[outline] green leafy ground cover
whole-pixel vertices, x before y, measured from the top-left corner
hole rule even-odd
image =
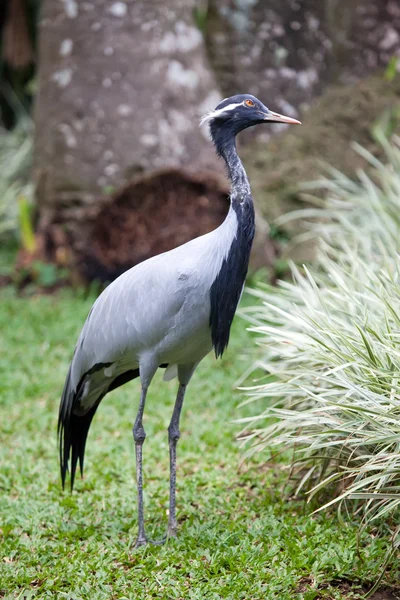
[[[310,506],[287,495],[285,464],[278,461],[265,465],[258,456],[244,463],[235,437],[240,428],[232,420],[246,415],[246,408],[236,409],[241,398],[233,385],[249,364],[252,341],[241,320],[235,320],[231,344],[223,360],[217,363],[210,355],[200,366],[189,389],[181,426],[182,434],[178,450],[178,499],[179,537],[165,545],[133,549],[136,532],[136,499],[134,481],[134,454],[131,430],[139,395],[138,382],[132,382],[104,399],[89,435],[84,480],[78,480],[73,494],[60,490],[55,431],[59,397],[74,343],[93,298],[83,298],[66,291],[50,297],[17,298],[10,287],[0,292],[0,598],[134,599],[161,598],[208,599],[270,599],[361,598],[360,586],[373,582],[389,543],[387,539],[374,539],[373,532],[365,533],[357,550],[357,523],[340,524],[334,512],[310,516]],[[168,458],[167,429],[175,392],[176,382],[163,383],[160,376],[153,383],[146,410],[145,425],[148,436],[144,448],[145,510],[149,536],[161,537],[166,529],[168,492]],[[385,578],[385,584],[393,587],[400,580],[398,567],[393,563]],[[387,592],[378,598],[395,598]]]

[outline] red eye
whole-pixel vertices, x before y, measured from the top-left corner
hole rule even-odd
[[[253,101],[249,99],[245,100],[245,105],[249,107],[254,107],[255,105]]]

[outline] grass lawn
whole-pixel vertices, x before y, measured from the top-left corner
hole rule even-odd
[[[9,287],[0,293],[0,416],[0,598],[134,599],[161,598],[204,599],[270,599],[361,598],[356,587],[373,581],[389,541],[365,534],[357,552],[357,524],[339,524],[334,512],[310,516],[310,507],[303,502],[289,499],[284,492],[286,477],[281,464],[263,465],[260,456],[241,465],[241,453],[234,438],[240,427],[232,421],[250,409],[236,409],[241,397],[234,389],[234,383],[249,364],[252,342],[241,320],[235,320],[231,344],[222,362],[209,357],[199,367],[188,390],[181,425],[182,436],[178,448],[178,501],[179,538],[164,545],[133,549],[136,532],[136,498],[132,426],[139,397],[137,380],[110,394],[101,405],[92,426],[87,445],[85,478],[77,480],[74,494],[60,489],[56,427],[59,398],[74,344],[93,299],[78,297],[67,291],[49,297],[17,298]],[[153,538],[161,537],[166,530],[168,493],[168,454],[167,431],[176,389],[176,381],[162,383],[159,375],[150,389],[145,415],[147,438],[144,447],[145,512],[148,534]],[[394,564],[385,577],[387,586],[400,581],[399,567]],[[384,591],[381,600],[396,597]]]

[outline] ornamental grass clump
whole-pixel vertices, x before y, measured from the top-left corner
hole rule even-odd
[[[310,498],[323,491],[323,508],[335,503],[362,512],[364,525],[384,520],[392,527],[394,548],[400,545],[399,515],[400,494],[400,139],[394,139],[390,144],[383,139],[389,164],[383,165],[361,148],[356,148],[369,162],[368,174],[360,171],[355,182],[336,171],[327,178],[306,186],[309,200],[317,206],[301,211],[302,219],[318,218],[309,224],[313,234],[319,237],[319,248],[316,262],[311,269],[292,267],[292,281],[281,281],[278,287],[262,286],[251,292],[262,301],[244,312],[251,322],[261,348],[261,358],[257,364],[266,375],[248,389],[246,403],[263,398],[266,406],[262,413],[246,420],[242,438],[247,441],[252,452],[267,448],[292,449],[293,471],[298,477],[297,491],[307,491]],[[310,194],[322,188],[325,198],[323,203]],[[285,219],[301,216],[297,212]]]

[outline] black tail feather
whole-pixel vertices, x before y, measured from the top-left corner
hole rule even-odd
[[[65,487],[66,476],[69,468],[69,461],[71,458],[70,473],[71,490],[73,489],[77,465],[79,464],[81,475],[83,475],[85,447],[88,434],[93,417],[102,399],[106,394],[102,394],[97,401],[86,414],[82,415],[74,414],[73,408],[79,401],[85,378],[91,372],[87,372],[81,379],[78,385],[75,393],[71,390],[70,381],[70,373],[69,371],[65,384],[60,406],[58,425],[60,469],[61,473],[62,487]],[[116,377],[110,384],[106,393],[111,391],[131,380],[139,376],[139,369],[132,369]],[[97,364],[91,371],[94,372],[100,368]]]
[[[73,489],[77,465],[79,459],[79,464],[81,475],[83,475],[85,446],[90,426],[94,415],[101,400],[101,397],[98,402],[84,415],[80,416],[71,413],[67,420],[59,424],[60,461],[62,485],[65,486],[66,475],[68,470],[69,458],[71,458],[71,476],[70,478],[71,490]]]

